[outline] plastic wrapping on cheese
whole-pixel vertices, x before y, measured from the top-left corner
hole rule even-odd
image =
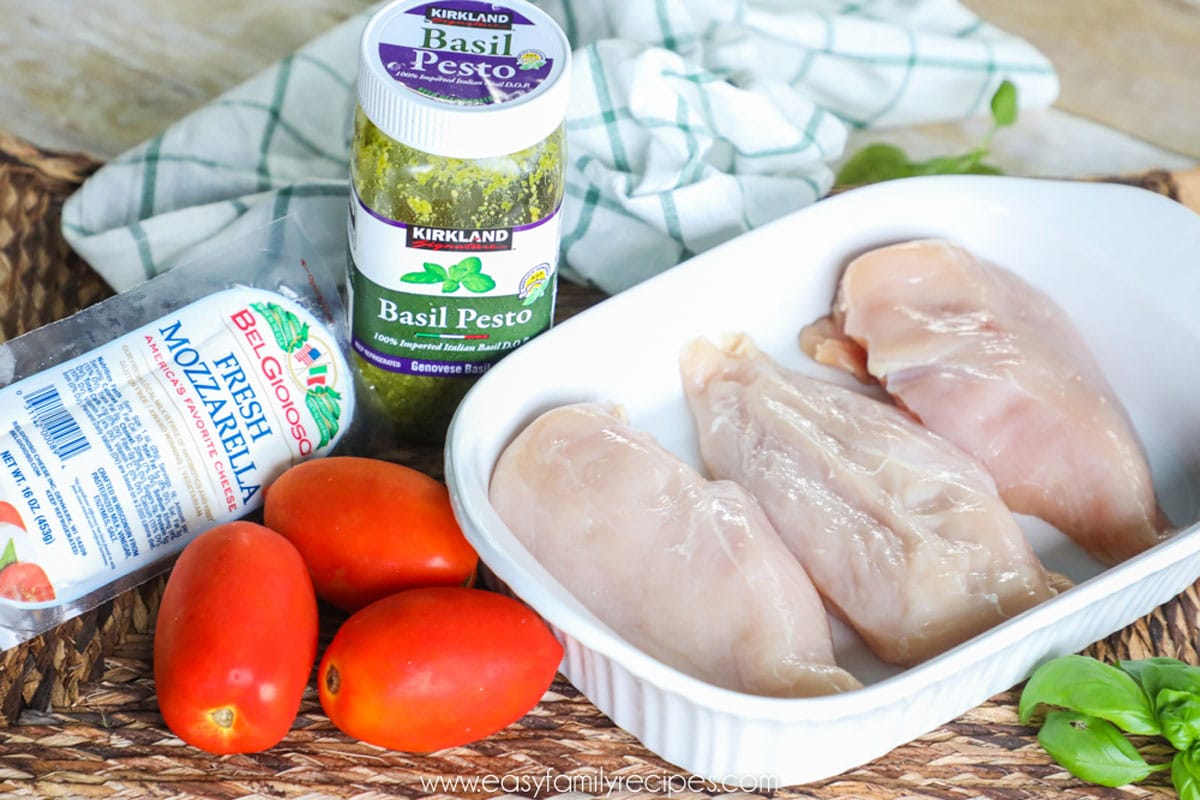
[[[173,268],[81,311],[0,344],[0,650],[11,648],[107,601],[170,568],[179,552],[198,534],[223,522],[256,515],[271,481],[296,462],[343,450],[364,428],[358,379],[345,360],[349,349],[341,289],[344,266],[327,265],[295,216],[286,214],[263,225],[247,219],[175,256]]]
[[[231,288],[209,295],[92,351],[0,389],[0,604],[54,605],[77,599],[139,568],[175,553],[197,532],[242,516],[261,505],[264,487],[290,465],[330,450],[346,427],[353,410],[353,381],[334,335],[300,305],[278,293],[255,288]]]

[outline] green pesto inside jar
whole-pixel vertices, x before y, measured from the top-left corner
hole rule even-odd
[[[563,197],[565,142],[561,124],[547,138],[517,153],[481,159],[461,159],[433,155],[405,145],[382,132],[359,108],[356,112],[351,157],[351,181],[359,202],[367,208],[352,219],[352,231],[383,217],[411,230],[441,229],[463,238],[529,228],[553,227],[552,251],[537,266],[544,267],[546,284],[539,285],[526,272],[524,284],[506,282],[486,293],[471,272],[487,277],[494,254],[435,250],[415,252],[416,267],[404,267],[401,282],[388,286],[389,278],[364,275],[370,270],[351,244],[352,332],[356,338],[355,364],[399,435],[412,440],[437,441],[444,437],[448,423],[463,396],[484,369],[510,349],[471,352],[465,343],[480,341],[479,347],[501,346],[504,336],[523,341],[550,326],[553,316],[557,255],[557,218],[552,226],[533,225],[557,214]],[[469,362],[468,375],[413,374],[379,365],[381,356],[363,357],[360,342],[389,356],[411,355],[391,339],[447,348],[430,353],[438,363]],[[452,324],[477,312],[480,318],[494,322],[503,318],[523,321],[508,330]],[[436,284],[441,279],[441,293],[403,301],[399,299],[407,283]],[[382,322],[381,306],[407,327],[402,337]],[[535,286],[528,296],[518,296],[517,285]],[[490,335],[496,344],[479,338]],[[461,303],[475,306],[462,311]]]

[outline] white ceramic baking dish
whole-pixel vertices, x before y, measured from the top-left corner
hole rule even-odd
[[[708,252],[574,317],[506,357],[471,390],[453,419],[446,446],[447,478],[458,518],[492,574],[546,618],[566,648],[562,672],[605,713],[663,758],[702,777],[733,784],[792,785],[829,777],[882,755],[1023,680],[1041,661],[1081,649],[1151,611],[1200,577],[1200,531],[1188,526],[1151,551],[1107,571],[1056,531],[1030,518],[1021,520],[1044,564],[1076,581],[1077,587],[916,668],[901,671],[878,662],[844,626],[834,623],[839,662],[867,684],[863,689],[826,698],[783,700],[744,695],[700,682],[644,655],[602,624],[522,548],[488,503],[487,488],[494,461],[512,437],[538,414],[556,405],[583,400],[613,401],[625,407],[633,424],[654,433],[664,445],[698,467],[698,454],[676,367],[680,345],[695,336],[742,330],[785,366],[862,389],[851,378],[813,363],[797,347],[800,327],[827,313],[839,271],[853,255],[875,246],[916,237],[944,236],[1026,277],[1057,300],[1081,329],[1132,418],[1147,449],[1162,504],[1177,525],[1190,526],[1200,515],[1200,215],[1151,192],[1124,186],[996,177],[955,176],[906,179],[858,189],[817,203]]]

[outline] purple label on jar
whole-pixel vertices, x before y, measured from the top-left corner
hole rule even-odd
[[[567,58],[560,35],[554,36],[552,26],[539,27],[533,21],[504,4],[462,0],[418,4],[381,26],[377,41],[379,63],[393,80],[426,97],[457,105],[493,106],[513,100],[547,87]]]
[[[416,92],[449,102],[479,104],[496,104],[512,100],[536,89],[551,73],[553,62],[545,54],[531,50],[507,54],[504,38],[512,34],[496,34],[497,42],[492,42],[501,54],[468,52],[380,43],[380,59],[391,77]],[[481,48],[489,44],[483,41]]]

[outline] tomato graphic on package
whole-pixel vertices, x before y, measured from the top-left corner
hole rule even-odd
[[[16,508],[6,501],[0,501],[0,537],[9,533],[6,545],[0,555],[0,598],[25,602],[43,602],[55,599],[55,592],[44,570],[36,563],[18,560],[16,546],[17,537],[25,534],[25,524]]]

